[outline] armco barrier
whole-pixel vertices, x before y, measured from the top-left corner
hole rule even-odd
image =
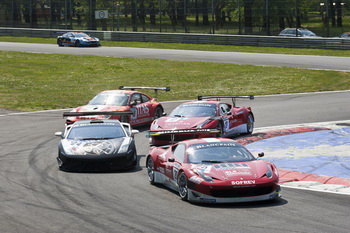
[[[158,42],[177,43],[208,44],[227,45],[246,46],[269,47],[301,48],[325,49],[344,50],[350,49],[350,39],[330,38],[298,38],[288,37],[266,36],[240,35],[205,34],[168,33],[140,32],[100,31],[85,31],[83,31],[102,40],[121,41],[146,42]],[[55,38],[59,35],[64,33],[67,30],[47,29],[13,28],[0,27],[0,36],[21,36],[45,38]]]

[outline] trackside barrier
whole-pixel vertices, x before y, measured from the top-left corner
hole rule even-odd
[[[226,45],[245,46],[268,47],[302,48],[322,49],[345,50],[350,49],[350,39],[330,38],[297,38],[289,37],[267,36],[239,35],[206,34],[169,33],[139,32],[104,31],[93,31],[85,30],[83,31],[102,40],[119,41],[148,42],[184,43],[195,44],[209,44]],[[46,29],[12,28],[0,27],[0,36],[20,36],[46,38],[55,38],[68,30]]]

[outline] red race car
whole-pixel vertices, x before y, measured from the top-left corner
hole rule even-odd
[[[160,183],[178,192],[182,200],[194,202],[221,203],[247,202],[254,201],[273,200],[280,197],[279,175],[277,169],[273,163],[260,159],[256,159],[245,147],[231,139],[223,138],[204,138],[187,140],[168,146],[156,147],[152,147],[146,160],[146,165],[148,173],[148,177],[151,184]],[[260,152],[259,157],[265,155]]]
[[[254,116],[250,107],[237,107],[235,103],[235,98],[245,98],[254,99],[253,95],[243,96],[233,95],[235,96],[199,96],[197,101],[186,102],[174,109],[169,116],[156,119],[151,125],[149,135],[151,145],[165,145],[188,139],[208,137],[228,137],[240,134],[250,134],[253,132],[254,124]],[[229,104],[220,100],[224,98],[232,98],[232,104]]]
[[[156,95],[158,90],[170,91],[170,87],[140,87],[122,86],[117,90],[110,90],[104,91],[98,94],[86,105],[75,108],[71,112],[71,116],[66,119],[66,124],[69,125],[79,120],[94,119],[118,119],[119,121],[128,123],[132,126],[137,126],[150,123],[154,120],[165,115],[163,106],[155,99],[145,94],[134,90],[137,89],[150,89],[155,90]],[[131,115],[122,114],[108,115],[108,112],[127,112],[132,111]],[[80,115],[79,113],[84,113]]]

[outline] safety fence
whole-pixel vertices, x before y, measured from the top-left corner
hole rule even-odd
[[[93,31],[85,30],[86,33],[99,38],[102,40],[115,41],[151,42],[174,43],[203,44],[231,45],[240,46],[274,47],[295,48],[331,49],[338,50],[346,50],[350,49],[350,39],[332,38],[312,38],[290,37],[266,36],[240,35],[203,34],[175,33],[136,32],[97,31]],[[45,38],[55,38],[65,32],[64,30],[50,29],[39,29],[17,28],[0,28],[0,36],[19,36]]]

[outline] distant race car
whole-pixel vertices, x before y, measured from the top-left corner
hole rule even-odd
[[[106,171],[132,168],[137,165],[137,152],[133,135],[139,132],[136,130],[132,130],[130,125],[127,123],[121,123],[117,120],[108,120],[96,119],[94,120],[87,120],[75,122],[74,124],[66,126],[65,132],[56,132],[55,135],[62,138],[58,147],[58,156],[57,158],[59,169],[66,171]]]
[[[178,192],[182,200],[194,202],[219,203],[249,202],[254,201],[272,200],[280,197],[279,175],[277,169],[273,163],[260,159],[256,159],[245,147],[231,139],[223,138],[204,138],[187,140],[168,146],[156,147],[152,147],[146,159],[146,165],[148,173],[148,177],[151,184],[160,183]],[[265,155],[260,152],[259,157]]]
[[[93,46],[98,47],[96,46],[101,46],[100,41],[98,38],[89,36],[85,33],[81,32],[67,32],[62,35],[57,37],[57,43],[60,47],[67,46],[73,46],[77,47],[84,46]]]
[[[254,127],[254,116],[250,107],[237,107],[235,104],[235,98],[244,98],[255,99],[252,95],[246,96],[235,95],[231,96],[199,96],[197,101],[186,102],[174,109],[169,116],[158,118],[151,125],[149,133],[150,141],[150,145],[165,145],[184,140],[193,138],[214,137],[228,137],[240,134],[252,134]],[[232,99],[232,104],[221,101],[224,98],[228,98]]]
[[[123,122],[130,123],[131,126],[137,126],[145,124],[150,124],[154,120],[165,115],[163,106],[156,100],[156,96],[153,98],[141,92],[135,91],[135,89],[150,89],[154,90],[156,94],[158,90],[170,91],[170,87],[138,87],[122,86],[117,90],[110,90],[104,91],[98,94],[86,105],[78,107],[72,110],[70,115],[66,120],[67,125],[79,120],[94,119],[103,119],[107,118],[112,119],[117,119]],[[122,112],[124,111],[131,111],[132,115],[108,115],[103,112]],[[84,114],[81,117],[80,113]],[[91,113],[88,116],[87,113]]]

